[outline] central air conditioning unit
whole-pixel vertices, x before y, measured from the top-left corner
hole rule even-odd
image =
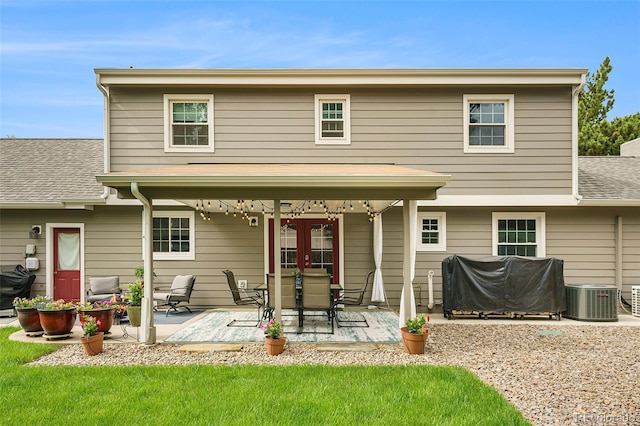
[[[640,286],[632,286],[632,295],[631,299],[632,311],[632,315],[640,317]]]
[[[572,319],[586,321],[618,321],[617,308],[617,288],[614,286],[603,285],[575,284],[565,285],[566,293],[566,302],[567,310],[564,316]]]

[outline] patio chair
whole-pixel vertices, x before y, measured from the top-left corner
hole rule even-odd
[[[352,306],[361,306],[363,303],[365,294],[373,281],[374,271],[367,272],[367,274],[363,284],[360,289],[344,289],[342,292],[342,296],[338,299],[337,304],[341,304],[345,307]],[[351,326],[352,327],[369,327],[365,317],[361,315],[362,319],[349,319],[341,320],[340,315],[336,312],[336,322],[339,327]]]
[[[327,313],[331,328],[330,334],[334,334],[334,319],[335,315],[334,306],[334,300],[331,288],[331,278],[329,275],[311,274],[306,274],[302,273],[302,311],[322,311]]]
[[[291,270],[283,270],[281,278],[281,309],[297,309],[296,286],[296,272]],[[275,307],[275,274],[267,274],[267,288],[268,300],[265,315],[269,320],[273,319],[273,314]]]
[[[167,306],[165,316],[168,316],[170,309],[177,313],[177,308],[180,303],[188,304],[196,281],[196,276],[192,275],[177,275],[174,279],[170,288],[166,291],[161,291],[168,289],[161,287],[154,287],[153,299],[156,303],[154,310],[161,306]],[[187,305],[179,307],[183,307],[190,313],[192,312]]]
[[[119,285],[119,276],[110,276],[108,277],[91,277],[89,281],[89,288],[86,293],[87,301],[92,303],[98,301],[111,301],[115,295],[116,301],[119,301],[122,291]]]
[[[226,275],[228,284],[232,294],[234,304],[238,306],[256,306],[258,310],[258,316],[256,320],[245,320],[235,319],[226,325],[229,327],[258,327],[262,321],[261,312],[264,306],[264,301],[257,291],[254,296],[241,296],[234,274],[231,270],[223,270],[222,272]]]

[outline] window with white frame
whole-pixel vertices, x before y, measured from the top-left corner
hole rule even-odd
[[[541,212],[534,212],[530,213],[520,212],[514,213],[493,213],[492,221],[493,235],[492,254],[495,256],[507,256],[546,257],[545,229],[545,214]]]
[[[418,212],[417,218],[418,220],[418,232],[417,251],[446,251],[446,212]]]
[[[165,152],[214,152],[213,114],[214,100],[213,95],[164,95],[164,126]]]
[[[315,114],[316,144],[350,144],[350,95],[328,95],[315,95]]]
[[[464,153],[514,153],[514,95],[463,95],[464,115]]]
[[[158,211],[153,213],[153,244],[154,260],[195,260],[195,217],[193,212],[168,211]]]

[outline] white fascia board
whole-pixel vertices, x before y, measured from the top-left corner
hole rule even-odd
[[[15,210],[22,209],[64,209],[65,207],[64,203],[58,202],[35,202],[31,203],[27,202],[0,202],[0,209],[5,209],[9,210],[11,209]]]
[[[578,201],[571,195],[438,195],[437,200],[422,200],[418,201],[418,206],[429,207],[493,207],[497,206],[514,207],[523,206],[521,207],[542,206],[548,207],[559,206],[574,206],[578,205]]]
[[[119,198],[114,194],[110,194],[106,201],[106,205],[119,206],[143,206],[137,199],[125,199]],[[168,207],[183,207],[188,205],[183,202],[179,201],[180,200],[152,199],[153,206]]]
[[[579,203],[580,206],[598,206],[609,207],[618,206],[623,207],[632,206],[640,206],[640,200],[634,199],[583,199]]]
[[[585,69],[568,68],[570,69],[95,69],[98,81],[102,86],[121,85],[202,85],[245,86],[252,85],[263,86],[278,85],[282,86],[331,85],[366,86],[376,85],[381,86],[388,85],[392,86],[405,85],[413,86],[452,85],[579,85],[583,76],[589,70]]]

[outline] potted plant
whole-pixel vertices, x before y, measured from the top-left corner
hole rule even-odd
[[[75,323],[77,311],[75,302],[68,302],[62,299],[54,301],[50,301],[42,306],[38,307],[39,319],[46,336],[61,337],[68,337]]]
[[[13,302],[13,305],[16,311],[20,325],[28,336],[41,336],[44,332],[41,325],[37,308],[39,306],[43,306],[51,300],[47,297],[43,296],[37,296],[34,298],[20,298],[16,297]]]
[[[128,285],[128,292],[125,296],[125,300],[128,302],[127,311],[129,319],[131,326],[139,327],[141,323],[141,307],[144,289],[144,285],[142,281],[138,281]]]
[[[137,279],[141,282],[144,283],[144,268],[143,266],[139,266],[134,270],[134,274]],[[156,274],[155,271],[152,273],[154,278],[158,276]]]
[[[95,317],[99,323],[98,332],[102,332],[108,334],[111,327],[114,321],[116,310],[116,306],[110,301],[97,301],[92,303],[88,302],[78,305],[77,309],[80,316],[80,322],[83,327],[83,319],[87,316]]]
[[[284,346],[286,342],[286,338],[282,334],[282,328],[280,322],[274,321],[276,320],[272,320],[266,325],[261,325],[260,327],[265,333],[265,342],[267,353],[270,355],[278,355],[282,353]]]
[[[104,333],[98,330],[102,323],[96,317],[85,315],[81,315],[81,322],[84,333],[81,337],[81,341],[87,354],[91,356],[95,355],[103,351],[103,343]]]
[[[430,317],[423,314],[413,318],[408,318],[406,322],[406,327],[401,327],[401,330],[403,342],[403,348],[406,353],[415,354],[423,354],[425,349],[426,342],[428,335],[428,330],[426,327],[426,323],[430,321]]]

